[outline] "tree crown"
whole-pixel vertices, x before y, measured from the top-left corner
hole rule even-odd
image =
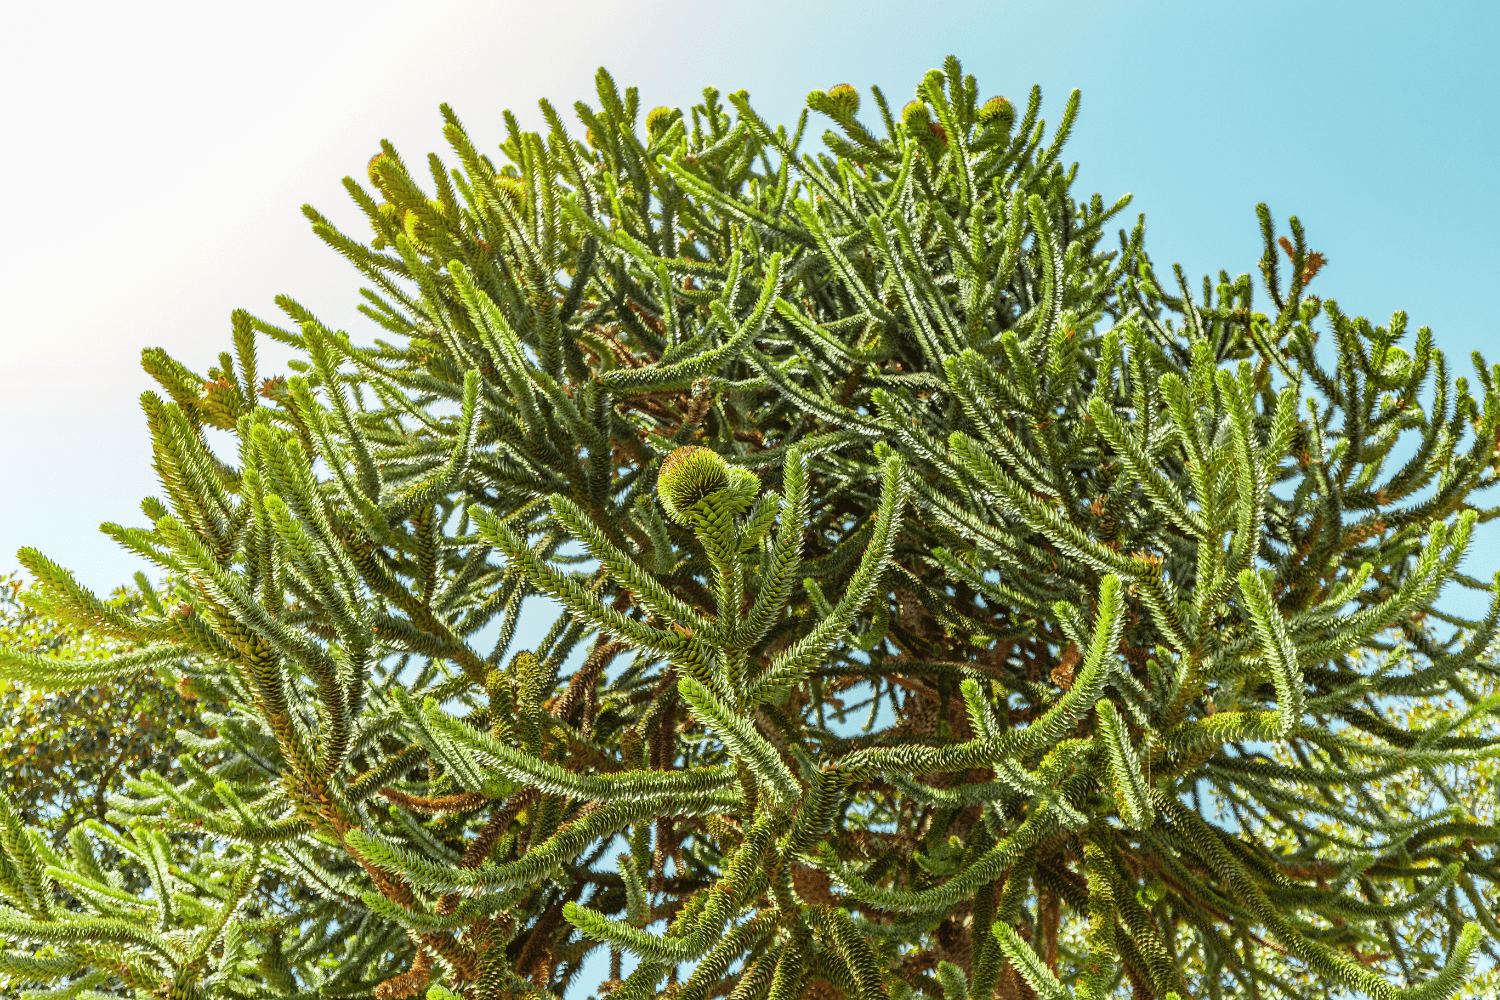
[[[795,128],[768,125],[740,93],[647,114],[601,70],[598,108],[578,105],[583,143],[545,101],[546,135],[509,128],[498,169],[445,106],[445,132],[459,167],[430,156],[428,188],[389,143],[347,188],[372,225],[365,244],[306,208],[315,230],[368,278],[363,313],[399,340],[363,346],[284,297],[285,326],[235,312],[232,350],[205,377],[154,349],[143,360],[164,390],[143,397],[164,497],[143,503],[148,526],[104,530],[170,576],[131,607],[101,601],[39,552],[22,551],[46,612],[130,647],[102,661],[7,652],[3,670],[32,687],[69,688],[146,671],[202,699],[178,767],[137,777],[105,823],[78,825],[57,848],[0,803],[1,968],[17,982],[192,996],[547,996],[568,991],[591,953],[609,954],[611,997],[1087,997],[1359,992],[1378,998],[1450,995],[1496,924],[1485,900],[1497,827],[1469,812],[1441,770],[1475,768],[1495,753],[1492,647],[1500,606],[1469,622],[1435,605],[1445,584],[1494,590],[1458,570],[1496,472],[1499,374],[1477,357],[1477,386],[1453,377],[1427,329],[1405,350],[1406,317],[1377,327],[1306,291],[1323,266],[1295,219],[1281,240],[1262,205],[1264,312],[1248,275],[1165,289],[1145,250],[1143,221],[1105,250],[1104,230],[1128,203],[1075,198],[1060,153],[1079,107],[1076,91],[1050,134],[1035,89],[1022,114],[947,62],[897,115],[877,88],[872,130],[853,87],[812,92]],[[543,595],[562,611],[532,650],[512,649],[525,602]],[[260,377],[258,337],[294,346],[293,376]],[[96,856],[104,843],[151,885],[137,897]],[[813,113],[833,120],[822,152],[802,153]],[[1395,780],[1416,780],[1429,802],[1398,801]],[[208,426],[232,433],[234,454],[211,448]],[[1424,726],[1414,706],[1458,704]]]

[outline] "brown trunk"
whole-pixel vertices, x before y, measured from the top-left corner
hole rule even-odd
[[[1042,942],[1043,946],[1041,956],[1049,969],[1056,972],[1058,947],[1058,932],[1060,920],[1060,906],[1058,898],[1049,892],[1043,892],[1040,897],[1039,916],[1042,927]]]
[[[1035,991],[1007,960],[1003,964],[998,978],[996,994],[997,1000],[1037,1000]]]

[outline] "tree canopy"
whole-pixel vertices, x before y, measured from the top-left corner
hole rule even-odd
[[[346,187],[373,231],[364,242],[307,208],[314,230],[366,277],[363,312],[390,337],[363,344],[288,297],[277,323],[236,311],[230,351],[203,375],[154,348],[142,360],[162,389],[142,397],[163,494],[144,501],[145,526],[104,530],[161,572],[128,603],[103,601],[39,551],[22,550],[37,613],[121,646],[106,658],[13,648],[0,663],[27,690],[75,690],[142,674],[196,699],[176,757],[132,776],[104,819],[71,825],[56,844],[0,800],[0,972],[44,996],[545,998],[580,992],[596,955],[612,1000],[854,1000],[1361,995],[1383,999],[1452,996],[1477,954],[1496,955],[1494,813],[1473,794],[1495,754],[1497,588],[1459,568],[1499,470],[1500,372],[1476,355],[1474,381],[1453,375],[1430,330],[1367,321],[1308,291],[1325,265],[1294,217],[1283,237],[1262,205],[1259,274],[1166,281],[1146,253],[1144,220],[1105,240],[1128,201],[1076,196],[1061,151],[1079,110],[1076,91],[1050,131],[1035,89],[1024,107],[990,96],[950,58],[901,110],[845,85],[811,93],[795,126],[771,126],[741,92],[647,113],[603,71],[577,137],[544,100],[545,135],[507,119],[499,167],[443,107],[453,166],[432,154],[424,178],[388,143]],[[514,649],[518,623],[546,598],[561,610],[540,644]],[[1489,610],[1468,621],[1439,601],[1447,587],[1484,592]],[[295,349],[288,376],[259,370],[263,337]]]

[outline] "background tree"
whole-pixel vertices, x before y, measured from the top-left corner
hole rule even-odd
[[[29,685],[62,687],[151,666],[218,706],[176,769],[141,775],[112,813],[128,835],[75,827],[63,852],[4,812],[5,971],[22,982],[196,995],[544,996],[568,991],[591,952],[608,951],[612,997],[1060,997],[1306,994],[1310,985],[1378,997],[1451,995],[1476,948],[1494,949],[1492,825],[1446,776],[1494,756],[1491,647],[1500,606],[1469,622],[1434,606],[1444,585],[1494,589],[1457,571],[1495,473],[1498,374],[1477,358],[1476,395],[1421,330],[1408,353],[1404,315],[1377,327],[1305,292],[1323,265],[1296,224],[1279,241],[1262,206],[1264,313],[1247,274],[1165,291],[1144,249],[1143,223],[1106,252],[1102,231],[1126,204],[1075,200],[1060,155],[1078,99],[1049,138],[1035,90],[1022,116],[948,61],[897,115],[877,89],[873,132],[850,86],[809,94],[809,110],[834,120],[822,153],[801,154],[809,113],[791,130],[762,122],[743,93],[646,114],[601,71],[598,109],[580,105],[581,143],[545,101],[546,137],[510,128],[498,170],[444,108],[457,170],[430,156],[430,193],[388,144],[368,166],[374,191],[346,182],[375,232],[366,246],[308,210],[316,230],[370,279],[364,312],[402,341],[361,347],[288,298],[289,328],[235,313],[232,352],[202,376],[154,350],[144,360],[166,393],[143,398],[165,498],[145,501],[150,527],[109,530],[173,578],[132,613],[101,602],[40,553],[23,551],[48,613],[135,645],[103,663],[10,655],[7,671]],[[541,593],[565,610],[534,650],[510,649],[525,599]],[[135,897],[96,862],[95,839],[107,839],[153,886]],[[293,377],[260,378],[258,335],[296,347]],[[209,426],[232,434],[234,453],[210,448]],[[1402,805],[1397,777],[1425,794]],[[1437,939],[1410,937],[1417,913]]]
[[[57,690],[33,689],[12,680],[0,681],[0,758],[11,803],[25,823],[47,830],[55,846],[62,848],[67,832],[87,819],[108,822],[108,798],[125,790],[125,782],[145,770],[166,771],[181,750],[174,733],[191,722],[195,705],[155,675],[141,674],[81,688]],[[0,576],[0,648],[32,655],[46,655],[74,661],[103,661],[123,653],[127,647],[41,614],[24,604],[24,583],[17,575]],[[127,614],[140,609],[140,598],[122,590],[111,596],[110,605]]]

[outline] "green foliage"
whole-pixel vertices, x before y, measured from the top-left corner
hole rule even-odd
[[[89,819],[106,821],[109,797],[124,790],[126,780],[148,770],[167,771],[180,750],[174,733],[192,720],[196,707],[161,677],[144,672],[89,686],[53,688],[49,681],[57,660],[69,662],[72,678],[88,672],[87,664],[104,662],[129,651],[123,645],[50,619],[25,604],[22,580],[14,576],[0,577],[0,644],[6,651],[6,670],[24,679],[0,681],[0,755],[11,805],[24,822],[47,831],[55,847],[62,848],[68,831]],[[116,608],[139,610],[140,600],[121,591],[111,599]],[[119,670],[111,666],[107,675],[118,676]]]
[[[290,298],[287,327],[235,313],[233,351],[204,377],[152,350],[144,362],[166,392],[143,397],[164,498],[145,501],[148,527],[108,530],[175,581],[133,607],[101,601],[39,552],[21,552],[49,614],[130,648],[72,664],[10,655],[5,671],[25,683],[86,684],[152,667],[205,699],[180,765],[133,780],[103,824],[73,829],[63,851],[4,813],[0,926],[13,985],[195,996],[545,997],[569,992],[590,954],[608,955],[611,997],[933,998],[1282,995],[1448,996],[1478,949],[1495,958],[1493,816],[1472,814],[1464,789],[1494,758],[1495,588],[1457,570],[1495,480],[1500,371],[1455,380],[1426,329],[1407,352],[1405,316],[1378,327],[1305,292],[1322,265],[1296,222],[1280,242],[1262,206],[1264,313],[1248,275],[1165,291],[1145,251],[1143,222],[1106,251],[1103,230],[1127,204],[1075,199],[1059,154],[1078,110],[1076,92],[1050,136],[1034,91],[1025,112],[991,99],[952,61],[928,74],[898,118],[875,89],[873,131],[848,87],[810,94],[809,108],[835,122],[820,153],[801,152],[810,118],[773,129],[740,93],[647,115],[603,73],[579,143],[545,101],[546,136],[509,126],[498,170],[445,107],[456,169],[430,156],[428,188],[388,143],[349,190],[374,232],[365,245],[307,209],[316,231],[367,277],[364,313],[400,341],[361,346]],[[564,610],[535,649],[511,649],[526,600],[544,594]],[[298,349],[293,376],[261,379],[254,348],[261,335]],[[1450,583],[1489,593],[1483,620],[1457,619],[1434,603]],[[92,851],[109,841],[152,888],[131,896]],[[229,431],[235,448],[214,451],[206,427]]]

